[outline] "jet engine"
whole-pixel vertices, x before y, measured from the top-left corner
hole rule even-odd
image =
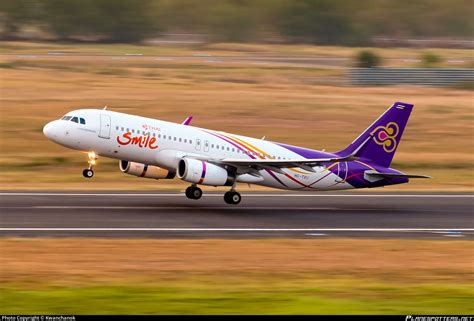
[[[232,186],[236,179],[235,174],[230,172],[224,168],[208,162],[189,158],[183,158],[179,161],[177,177],[185,181],[197,184],[216,186]]]
[[[155,166],[122,160],[121,160],[119,164],[120,170],[124,173],[135,176],[156,179],[173,179],[175,176],[175,171],[171,171]]]

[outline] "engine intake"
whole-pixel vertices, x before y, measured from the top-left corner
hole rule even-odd
[[[142,177],[154,179],[173,179],[176,175],[176,171],[171,171],[155,166],[122,160],[119,163],[120,170],[124,173],[138,177]]]
[[[184,158],[179,161],[178,168],[178,178],[191,183],[215,186],[232,186],[236,179],[235,175],[224,168],[204,161],[188,158]]]

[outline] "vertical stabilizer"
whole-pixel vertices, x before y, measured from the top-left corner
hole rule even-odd
[[[347,147],[336,154],[342,156],[346,156],[355,153],[354,156],[363,158],[384,167],[389,167],[400,141],[409,117],[413,108],[412,104],[396,102],[357,138]]]

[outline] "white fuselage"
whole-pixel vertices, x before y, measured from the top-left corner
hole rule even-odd
[[[93,151],[100,156],[152,165],[175,171],[180,160],[184,157],[195,157],[201,159],[247,159],[251,158],[262,159],[305,159],[301,155],[279,144],[263,140],[185,125],[105,110],[87,109],[83,109],[70,112],[63,119],[54,121],[45,126],[44,133],[48,138],[65,147],[88,152]],[[329,190],[354,188],[344,178],[348,170],[348,162],[341,162],[326,166],[314,167],[315,172],[306,171],[300,168],[290,168],[282,169],[284,174],[269,169],[259,171],[264,180],[251,183],[282,189],[307,190]],[[332,172],[327,169],[337,165],[337,171]],[[237,181],[250,182],[243,178],[239,180],[237,175]],[[76,116],[77,122],[70,120]]]

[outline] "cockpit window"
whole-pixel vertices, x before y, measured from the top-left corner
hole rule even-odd
[[[86,122],[84,118],[75,116],[63,116],[61,119],[61,120],[70,121],[84,125],[86,124]]]

